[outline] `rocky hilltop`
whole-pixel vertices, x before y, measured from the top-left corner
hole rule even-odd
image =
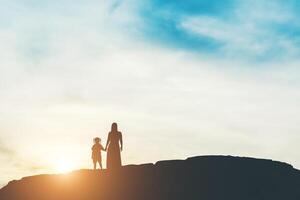
[[[0,200],[108,200],[186,200],[190,199],[201,200],[300,200],[300,172],[288,164],[275,161],[259,159],[224,156],[201,156],[180,160],[160,161],[155,164],[131,165],[125,166],[118,170],[100,170],[96,171],[90,170],[79,170],[66,175],[39,175],[30,177],[26,177],[20,180],[12,181],[6,186],[0,190]]]

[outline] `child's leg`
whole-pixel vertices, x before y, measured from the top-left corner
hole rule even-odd
[[[97,160],[93,159],[94,169],[95,171],[96,169]]]
[[[99,160],[100,169],[102,169],[102,162],[103,161]]]

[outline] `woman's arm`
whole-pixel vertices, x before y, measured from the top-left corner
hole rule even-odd
[[[108,136],[105,148],[105,152],[106,151],[108,146],[110,142],[110,134],[109,132]]]
[[[123,144],[122,133],[120,131],[120,143],[121,147],[120,148],[122,152],[123,149]]]

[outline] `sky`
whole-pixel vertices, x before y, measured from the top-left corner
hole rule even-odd
[[[300,83],[300,2],[296,0],[159,0],[26,0],[0,0],[0,175],[0,185],[5,185],[10,180],[41,173],[58,173],[66,169],[92,168],[91,149],[93,137],[100,137],[104,146],[112,122],[117,122],[124,139],[123,164],[136,164],[154,162],[167,159],[184,159],[188,157],[202,155],[230,155],[272,159],[290,163],[296,168],[300,168],[299,136]],[[105,164],[105,152],[103,158]]]

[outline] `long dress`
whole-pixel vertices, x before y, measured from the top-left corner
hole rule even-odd
[[[121,167],[121,159],[120,146],[119,141],[120,143],[121,137],[122,137],[121,132],[110,132],[108,136],[109,144],[107,151],[107,169],[113,169]]]

